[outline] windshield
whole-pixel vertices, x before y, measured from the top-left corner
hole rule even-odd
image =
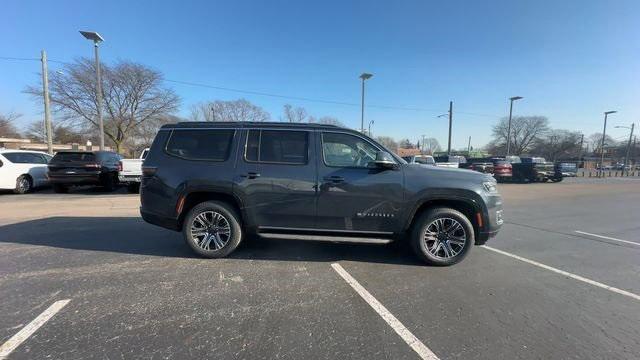
[[[416,156],[415,158],[415,162],[421,164],[434,164],[435,162],[433,158],[429,156]]]
[[[94,153],[80,152],[59,152],[53,157],[52,162],[69,162],[73,161],[82,162],[90,162],[95,161],[96,158]]]

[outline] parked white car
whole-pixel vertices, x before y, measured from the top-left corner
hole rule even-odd
[[[142,172],[142,164],[147,155],[149,151],[149,148],[145,148],[141,153],[138,159],[124,159],[120,160],[119,165],[119,182],[122,184],[126,184],[129,192],[134,193],[139,192],[139,188],[141,180]]]
[[[37,187],[48,185],[47,170],[47,165],[53,156],[43,152],[19,150],[0,149],[0,189],[8,190],[12,190],[16,193],[21,194],[27,193]]]

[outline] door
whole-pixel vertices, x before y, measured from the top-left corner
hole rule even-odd
[[[403,186],[403,171],[401,166],[396,170],[384,170],[370,167],[370,162],[374,161],[377,151],[383,150],[363,137],[347,133],[328,131],[318,132],[318,177],[320,183],[317,208],[317,228],[357,233],[383,233],[387,234],[398,231],[400,224],[399,216],[404,197]]]
[[[45,158],[41,154],[28,152],[15,152],[17,153],[5,154],[5,156],[10,155],[14,158],[10,159],[15,165],[18,170],[19,175],[22,174],[29,174],[33,181],[32,186],[41,186],[46,178],[47,162]]]
[[[315,224],[316,196],[316,163],[311,151],[313,147],[313,132],[306,130],[290,130],[248,129],[244,150],[237,167],[239,176],[236,180],[236,187],[242,195],[245,211],[253,223],[262,231],[277,231],[283,229],[313,228]]]

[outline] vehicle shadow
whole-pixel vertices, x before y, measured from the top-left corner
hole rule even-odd
[[[0,190],[0,195],[9,195],[24,196],[35,195],[54,194],[58,196],[63,196],[67,194],[84,195],[116,195],[129,194],[126,187],[127,186],[119,185],[115,190],[110,192],[105,190],[101,187],[97,186],[84,186],[70,187],[68,193],[64,194],[56,194],[51,186],[44,186],[33,189],[29,194],[23,195],[19,194],[15,194],[12,190]]]
[[[34,220],[0,226],[0,243],[11,243],[42,246],[74,250],[84,250],[115,253],[193,259],[199,258],[183,241],[182,234],[151,225],[136,217],[51,217],[43,219]],[[289,261],[332,262],[341,260],[423,266],[404,244],[379,245],[361,244],[342,244],[291,240],[267,239],[248,237],[229,258],[240,260],[266,260]]]

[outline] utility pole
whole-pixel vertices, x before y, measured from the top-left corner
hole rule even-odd
[[[52,141],[52,128],[51,124],[50,103],[48,84],[48,73],[47,58],[46,51],[42,49],[41,54],[43,85],[44,111],[45,125],[44,129],[46,133],[47,152],[53,156]]]
[[[215,109],[213,105],[212,105],[210,109],[211,111],[212,117],[212,121],[215,122],[216,120],[215,113]]]
[[[581,134],[580,146],[579,148],[578,159],[579,161],[582,157],[583,152],[584,134]]]
[[[469,136],[468,141],[467,156],[470,157],[471,145],[471,136]]]
[[[630,137],[629,137],[627,149],[624,162],[623,171],[623,175],[626,168],[629,161],[630,151],[631,145],[631,141],[633,136],[634,128],[635,123],[632,123],[631,126]],[[628,170],[627,173],[628,175]]]
[[[452,128],[452,117],[453,101],[450,101],[449,108],[449,127],[448,142],[448,146],[447,155],[451,156],[451,148]]]
[[[423,134],[422,137],[421,150],[421,154],[424,155],[425,145],[425,139],[426,135]]]
[[[604,112],[604,126],[602,139],[601,144],[601,156],[600,171],[601,177],[604,177],[604,158],[605,150],[604,152],[605,143],[607,120],[608,115],[611,114],[616,113],[616,111],[608,111]]]
[[[632,157],[634,162],[634,166],[635,170],[638,170],[638,163],[636,155],[637,137],[638,136],[634,136],[634,139]]]

